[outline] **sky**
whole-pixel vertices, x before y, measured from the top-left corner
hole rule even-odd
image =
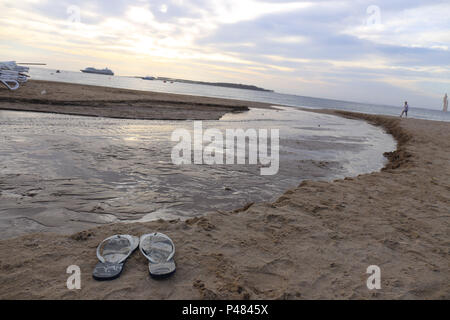
[[[116,75],[131,76],[162,76],[204,81],[214,81],[252,84],[282,93],[398,106],[407,99],[411,106],[441,109],[444,93],[450,93],[450,1],[382,0],[377,1],[347,0],[328,1],[252,0],[130,0],[27,0],[5,1],[0,1],[0,61],[10,60],[47,63],[48,68],[77,71],[88,66],[100,68],[109,67]]]

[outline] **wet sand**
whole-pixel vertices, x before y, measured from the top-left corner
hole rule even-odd
[[[169,139],[174,130],[183,128],[192,134],[193,121],[172,121],[115,119],[0,110],[0,188],[0,240],[31,233],[48,232],[63,234],[71,234],[101,225],[117,222],[146,222],[160,219],[186,219],[204,215],[208,211],[237,209],[251,202],[274,201],[288,189],[307,179],[327,181],[380,170],[386,162],[383,152],[396,150],[396,141],[382,130],[365,122],[278,106],[277,110],[255,109],[240,114],[227,114],[219,121],[202,121],[203,130],[210,128],[224,131],[233,128],[248,129],[281,128],[278,172],[274,175],[266,176],[260,174],[260,167],[253,165],[190,165],[176,166],[171,159],[172,148],[177,144]]]
[[[450,123],[333,111],[319,111],[367,121],[383,127],[398,140],[398,150],[387,155],[390,161],[382,171],[331,182],[306,181],[287,191],[276,202],[252,204],[233,212],[212,212],[204,217],[181,221],[177,220],[142,223],[106,225],[71,235],[36,234],[0,241],[0,298],[5,299],[312,299],[450,299],[449,241],[450,165]],[[94,249],[105,238],[113,234],[124,233],[139,235],[157,230],[167,234],[175,241],[177,270],[173,277],[163,281],[150,280],[146,259],[138,252],[134,253],[127,263],[121,277],[111,282],[97,282],[92,279],[91,272],[97,262]],[[81,290],[71,291],[66,288],[66,267],[75,264],[81,267],[82,274]],[[368,265],[378,265],[381,269],[381,290],[369,291],[366,286]]]
[[[219,120],[225,113],[247,111],[250,107],[270,108],[270,105],[263,103],[233,100],[164,93],[140,91],[85,85],[35,80],[31,80],[18,90],[10,91],[0,86],[0,109],[9,110],[43,112],[47,112],[64,114],[94,116],[114,118],[137,119],[182,120]]]

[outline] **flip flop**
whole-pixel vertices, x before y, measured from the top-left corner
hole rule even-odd
[[[175,263],[173,259],[175,252],[175,246],[172,240],[167,235],[156,232],[154,233],[141,235],[139,247],[142,253],[149,261],[149,272],[152,277],[157,278],[164,278],[168,277],[174,273],[176,269]]]
[[[137,248],[139,244],[139,238],[129,235],[114,235],[102,241],[97,248],[97,256],[100,261],[95,267],[93,273],[93,278],[98,281],[111,280],[118,278],[122,272],[126,260]]]

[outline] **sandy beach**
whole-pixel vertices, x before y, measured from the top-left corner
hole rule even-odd
[[[366,121],[382,127],[398,141],[398,150],[386,155],[390,161],[382,171],[331,182],[305,181],[295,188],[288,190],[276,202],[251,204],[232,212],[205,212],[205,216],[184,221],[179,220],[124,224],[110,224],[68,236],[45,233],[33,234],[0,241],[0,299],[450,299],[449,239],[450,167],[450,123],[336,111],[315,111]],[[0,89],[0,108],[7,109],[146,119],[217,119],[227,112],[243,111],[250,107],[269,107],[263,104],[187,96],[136,92],[125,90],[32,81],[15,93]],[[120,278],[110,282],[96,282],[90,275],[97,262],[95,249],[104,238],[114,234],[139,235],[155,231],[166,232],[175,242],[177,271],[173,277],[157,282],[149,277],[147,260],[137,251],[130,257]],[[81,290],[68,291],[66,268],[71,265],[79,265],[82,273]],[[381,290],[368,291],[366,268],[374,264],[381,268]],[[45,86],[47,92],[43,98],[41,93]]]
[[[218,120],[226,113],[247,111],[250,107],[267,108],[271,106],[263,103],[234,100],[229,100],[205,97],[153,92],[149,92],[85,85],[46,81],[31,80],[18,91],[8,91],[2,87],[0,91],[0,109],[9,110],[42,112],[115,118],[133,119],[184,120]]]

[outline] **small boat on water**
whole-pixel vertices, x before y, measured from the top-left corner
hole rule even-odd
[[[155,80],[156,78],[151,76],[147,76],[142,78],[144,80]]]
[[[107,68],[103,69],[97,69],[92,67],[88,67],[83,70],[80,70],[81,72],[86,73],[91,73],[98,74],[109,75],[113,76],[114,74],[111,70]]]

